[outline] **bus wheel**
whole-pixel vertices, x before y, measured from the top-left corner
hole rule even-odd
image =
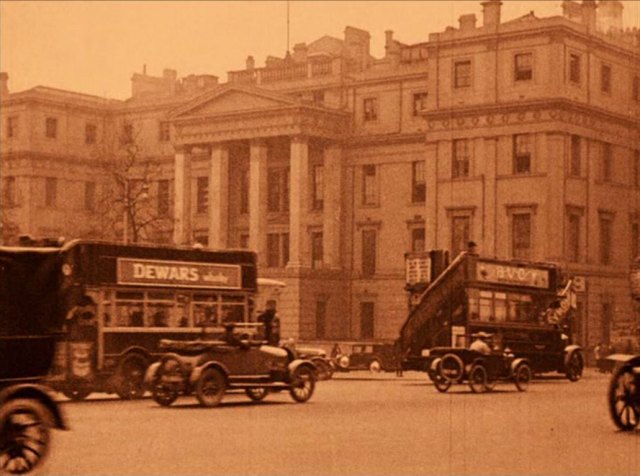
[[[50,416],[49,412],[40,402],[30,399],[15,399],[4,404],[0,410],[0,440],[2,444],[0,451],[0,472],[5,472],[13,474],[24,474],[30,472],[39,465],[48,453],[50,442],[50,431],[48,423]]]
[[[78,386],[73,387],[67,387],[62,390],[63,395],[69,399],[73,401],[81,401],[88,397],[92,393],[90,389],[86,387]]]
[[[142,398],[145,392],[144,381],[144,377],[147,367],[147,362],[142,356],[136,355],[130,355],[121,362],[116,375],[116,383],[115,390],[119,397],[126,400]]]

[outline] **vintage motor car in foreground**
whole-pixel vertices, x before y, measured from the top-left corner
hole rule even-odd
[[[0,352],[0,473],[25,474],[37,468],[48,454],[50,443],[50,428],[67,429],[60,409],[50,396],[47,388],[39,384],[48,372],[54,357],[56,341],[62,332],[63,324],[59,314],[53,311],[62,306],[63,296],[56,292],[59,284],[64,280],[62,263],[65,249],[47,247],[29,248],[14,248],[0,247]]]
[[[207,407],[213,407],[219,405],[225,393],[230,390],[244,390],[247,396],[254,401],[259,401],[265,398],[270,391],[288,390],[294,401],[302,403],[310,399],[314,391],[316,382],[316,368],[310,360],[296,358],[293,352],[285,348],[266,345],[262,342],[248,339],[241,340],[229,329],[225,340],[162,341],[161,346],[167,353],[149,367],[145,379],[155,401],[159,404],[165,406],[171,405],[181,394],[186,395],[194,393],[200,404]]]
[[[615,424],[620,430],[629,431],[636,428],[640,422],[640,355],[633,356],[631,355],[615,354],[608,357],[608,359],[617,365],[617,370],[615,370],[610,381],[608,396],[608,402],[610,414]]]
[[[494,353],[486,355],[474,350],[458,348],[437,347],[431,350],[432,359],[428,374],[437,390],[441,392],[446,392],[452,384],[467,382],[474,393],[480,393],[493,390],[497,381],[512,381],[519,391],[525,391],[532,377],[532,372],[527,359],[517,358],[510,352]]]

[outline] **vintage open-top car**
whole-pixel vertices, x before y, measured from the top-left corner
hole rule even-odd
[[[428,372],[430,378],[433,382],[436,389],[441,392],[446,392],[452,384],[467,381],[473,393],[480,393],[493,390],[497,381],[512,381],[519,391],[525,391],[532,377],[532,370],[526,358],[516,358],[509,352],[485,354],[477,351],[463,348],[437,347],[431,350],[430,355],[433,359]]]
[[[615,424],[620,430],[627,431],[635,429],[640,422],[640,355],[635,356],[619,354],[615,354],[606,358],[618,367],[614,372],[609,385],[608,400],[610,414]]]
[[[310,399],[314,391],[316,382],[316,368],[310,360],[296,358],[293,352],[285,348],[267,345],[260,341],[227,339],[223,340],[174,341],[166,340],[161,341],[160,348],[167,352],[155,363],[150,366],[145,377],[146,382],[151,391],[153,399],[160,405],[169,406],[177,399],[180,394],[186,395],[194,393],[200,404],[207,407],[213,407],[219,405],[226,391],[237,389],[244,390],[248,397],[256,402],[264,399],[270,391],[289,390],[291,396],[296,402],[303,403]]]

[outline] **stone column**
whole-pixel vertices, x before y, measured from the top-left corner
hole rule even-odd
[[[216,144],[211,147],[209,182],[209,247],[220,249],[228,248],[229,218],[229,155],[228,148],[220,144]]]
[[[308,201],[309,197],[309,153],[308,138],[301,136],[291,137],[290,154],[290,227],[289,234],[290,246],[289,267],[293,269],[308,266],[310,251],[306,245],[306,235],[304,215],[309,211]]]
[[[175,193],[174,205],[174,243],[178,245],[191,244],[191,189],[190,185],[191,179],[191,160],[188,150],[183,147],[178,147],[175,152],[174,175]]]
[[[265,142],[261,140],[253,140],[250,145],[250,176],[249,205],[250,249],[258,254],[258,263],[259,267],[265,266],[266,262],[267,195],[267,147]]]
[[[341,243],[342,203],[341,195],[343,186],[342,161],[342,148],[338,145],[333,144],[324,149],[324,175],[323,179],[324,189],[323,242],[324,261],[327,266],[333,269],[338,269],[342,267],[341,254]]]

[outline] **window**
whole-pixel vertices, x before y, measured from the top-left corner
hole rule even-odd
[[[246,233],[242,233],[239,237],[239,248],[244,249],[249,249],[250,237],[250,235]]]
[[[469,164],[470,160],[469,151],[469,141],[466,139],[458,139],[453,141],[453,149],[452,172],[452,178],[469,177]]]
[[[170,124],[167,122],[163,121],[159,123],[159,141],[162,142],[166,142],[170,141]]]
[[[240,214],[245,214],[249,213],[250,179],[250,174],[249,169],[245,168],[240,171]]]
[[[85,144],[94,144],[96,143],[97,135],[97,127],[95,124],[87,123],[85,126]]]
[[[376,166],[371,164],[362,166],[363,178],[363,190],[362,201],[363,205],[376,205],[378,201],[378,192],[377,181]]]
[[[209,179],[206,175],[201,177],[197,177],[196,190],[196,213],[201,214],[205,214],[208,212],[209,204]]]
[[[484,322],[523,322],[536,323],[538,320],[538,316],[545,306],[545,303],[537,302],[531,295],[508,292],[472,289],[468,290],[469,300],[468,306],[469,312],[469,316],[471,320]]]
[[[601,79],[600,83],[601,88],[601,92],[606,93],[611,93],[611,83],[612,71],[610,66],[606,65],[601,65]]]
[[[612,250],[613,216],[608,213],[601,213],[599,219],[600,255],[600,263],[604,265],[608,265],[612,263]]]
[[[601,312],[602,319],[601,324],[601,337],[600,341],[604,343],[609,343],[611,338],[611,326],[613,321],[614,305],[613,296],[605,294],[602,295]]]
[[[513,145],[513,174],[527,174],[531,172],[531,134],[519,134],[514,136]]]
[[[567,231],[567,241],[566,246],[567,260],[574,263],[579,262],[580,256],[580,240],[581,218],[581,214],[574,212],[569,212],[568,216]]]
[[[580,55],[576,54],[570,54],[569,61],[569,78],[571,82],[580,84],[581,80],[581,59]]]
[[[413,93],[413,116],[419,116],[421,111],[427,108],[427,103],[428,93],[425,92]]]
[[[289,211],[289,167],[273,167],[268,169],[267,178],[267,188],[268,202],[267,207],[269,212],[285,212]]]
[[[570,158],[570,175],[578,177],[581,175],[581,141],[579,136],[575,135],[571,135]]]
[[[324,169],[323,165],[315,165],[313,169],[312,208],[314,210],[323,210],[324,181]]]
[[[612,147],[610,143],[602,143],[602,181],[612,181]]]
[[[289,233],[267,233],[267,267],[276,268],[284,268],[287,264],[289,260]]]
[[[531,224],[531,213],[514,213],[512,216],[512,254],[515,259],[529,259],[531,256],[532,246],[531,233],[532,229]]]
[[[315,324],[315,335],[316,339],[324,339],[326,336],[326,301],[316,301]]]
[[[413,228],[411,231],[411,252],[421,252],[425,251],[425,227],[420,227],[418,228]]]
[[[362,230],[362,272],[363,276],[368,277],[375,275],[376,269],[376,241],[377,235],[376,230]]]
[[[6,132],[7,138],[10,138],[17,137],[18,128],[18,120],[17,116],[11,116],[7,118],[6,127]]]
[[[636,188],[640,187],[640,150],[636,150],[634,151],[633,162],[633,183]]]
[[[132,144],[134,141],[134,136],[133,125],[128,123],[125,123],[122,128],[121,143],[126,145],[127,144]]]
[[[364,121],[373,121],[377,120],[378,116],[378,103],[377,98],[365,98],[363,101],[363,105]]]
[[[57,136],[57,125],[58,123],[56,118],[47,117],[45,121],[45,134],[47,138],[54,138],[54,140]]]
[[[57,198],[57,178],[47,177],[45,179],[45,203],[44,203],[46,207],[55,207]]]
[[[458,61],[454,63],[454,87],[457,88],[467,87],[471,86],[471,60],[466,60],[464,61]]]
[[[425,169],[425,161],[414,161],[412,164],[412,203],[424,203],[426,200],[426,192]]]
[[[95,199],[96,183],[94,182],[90,181],[85,183],[84,194],[84,209],[88,211],[93,211],[95,208]]]
[[[374,315],[375,307],[373,302],[360,302],[360,337],[363,339],[374,339]]]
[[[311,248],[312,268],[317,269],[321,268],[323,263],[323,234],[320,230],[319,232],[311,232]]]
[[[158,181],[157,209],[158,216],[165,217],[169,215],[170,209],[170,185],[169,180],[164,179]]]
[[[193,241],[202,245],[205,247],[207,247],[209,243],[208,232],[207,230],[194,230],[194,236]]]
[[[15,206],[17,203],[16,190],[16,185],[15,177],[5,177],[3,180],[3,197],[4,201],[3,206],[8,207]]]
[[[636,75],[632,79],[632,88],[631,95],[633,100],[637,102],[638,101],[640,101],[640,77]]]
[[[631,260],[635,260],[640,254],[640,223],[637,221],[633,221],[631,224]]]
[[[533,74],[532,70],[533,66],[533,59],[531,53],[527,53],[523,54],[516,54],[514,58],[514,77],[516,81],[522,81],[531,80]]]
[[[453,216],[451,223],[451,253],[452,258],[456,257],[461,252],[467,249],[467,245],[470,240],[470,232],[471,218],[468,216]]]

